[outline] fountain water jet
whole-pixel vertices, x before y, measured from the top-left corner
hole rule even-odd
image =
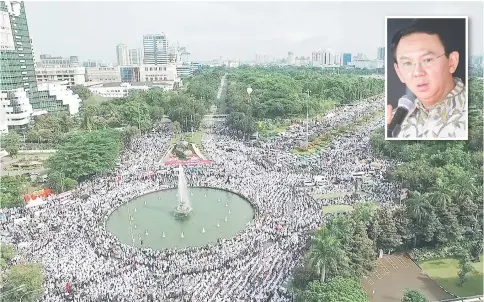
[[[179,197],[179,202],[177,206],[174,211],[175,215],[176,216],[181,217],[185,217],[189,215],[189,214],[192,210],[188,196],[188,190],[186,177],[183,168],[180,164],[179,168],[178,183],[178,192],[177,196]]]

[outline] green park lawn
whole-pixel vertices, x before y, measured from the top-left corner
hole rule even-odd
[[[349,205],[332,205],[330,206],[323,206],[323,214],[326,214],[338,212],[352,211],[353,209],[353,207]]]
[[[87,105],[97,105],[105,101],[109,100],[110,99],[99,95],[93,94],[89,97],[89,98],[84,101],[84,104]]]
[[[442,259],[428,260],[419,264],[425,272],[427,274],[441,286],[450,292],[460,297],[479,295],[483,294],[483,258],[482,256],[480,262],[476,263],[472,263],[472,265],[476,271],[468,276],[468,280],[464,283],[462,287],[458,287],[458,277],[459,265],[458,260],[449,258]]]
[[[203,135],[202,131],[196,131],[198,132],[193,132],[193,136],[190,132],[187,133],[177,134],[172,138],[171,143],[171,144],[175,144],[177,143],[184,138],[187,141],[193,143],[197,146],[197,148],[201,150],[202,148],[202,139]]]

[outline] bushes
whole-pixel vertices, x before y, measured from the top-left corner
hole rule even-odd
[[[422,262],[433,259],[449,258],[453,257],[454,251],[454,247],[452,246],[443,246],[445,247],[435,248],[426,248],[414,249],[408,253],[411,257],[413,259],[417,262]]]

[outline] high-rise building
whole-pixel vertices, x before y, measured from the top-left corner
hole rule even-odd
[[[32,49],[24,3],[20,1],[0,1],[0,56],[1,58],[0,63],[1,76],[0,85],[0,111],[1,121],[0,130],[5,132],[9,128],[16,128],[25,126],[30,122],[30,118],[33,111],[32,107],[37,103],[39,98],[35,73]]]
[[[288,52],[287,60],[287,64],[290,65],[294,65],[295,63],[295,57],[293,52]]]
[[[385,58],[385,47],[378,47],[377,52],[377,60],[384,60]]]
[[[143,58],[142,49],[138,49],[130,49],[129,52],[129,61],[131,65],[139,65],[143,63]]]
[[[167,36],[163,33],[161,34],[149,34],[143,36],[143,64],[147,64],[164,65],[168,64],[169,60],[169,49]]]
[[[350,62],[351,64],[352,58],[352,54],[350,53],[343,53],[342,65],[345,66],[349,65]]]
[[[119,66],[125,66],[130,64],[129,60],[128,49],[127,45],[123,44],[118,44],[116,47],[117,58],[117,62]]]

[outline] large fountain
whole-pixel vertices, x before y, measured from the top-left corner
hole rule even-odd
[[[199,247],[208,244],[215,244],[221,239],[233,237],[247,226],[254,216],[254,212],[249,202],[241,196],[228,191],[215,188],[197,187],[187,187],[187,180],[184,167],[178,166],[178,188],[161,190],[139,196],[128,202],[121,205],[110,215],[106,224],[107,230],[115,236],[121,243],[137,247],[159,250],[174,248]]]
[[[180,164],[179,168],[178,181],[178,196],[179,198],[178,203],[174,211],[175,216],[177,217],[184,218],[188,216],[192,210],[189,199],[187,183],[186,176],[185,176],[183,167]]]

